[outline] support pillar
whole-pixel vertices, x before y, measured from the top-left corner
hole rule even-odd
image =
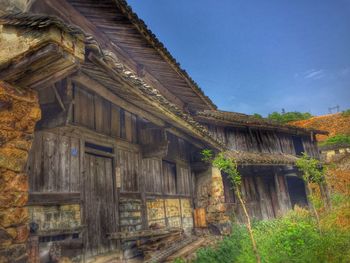
[[[0,262],[28,262],[27,247],[27,240],[29,235],[28,222],[28,212],[25,206],[28,198],[28,178],[25,172],[25,167],[29,152],[32,143],[35,125],[41,116],[37,95],[35,91],[16,88],[4,82],[0,81]]]
[[[229,233],[230,229],[230,222],[226,207],[225,200],[224,191],[224,187],[220,170],[214,167],[210,167],[206,171],[201,173],[197,176],[196,185],[196,207],[201,208],[205,208],[206,214],[206,220],[208,227],[213,226],[219,230],[221,234]]]

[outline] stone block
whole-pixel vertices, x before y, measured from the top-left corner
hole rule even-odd
[[[28,191],[28,178],[26,174],[22,173],[17,173],[13,171],[5,169],[0,169],[0,192],[2,193],[6,191],[16,191],[21,192]]]
[[[162,199],[155,199],[157,200],[147,201],[147,211],[149,223],[151,221],[155,221],[160,220],[165,218],[164,205],[164,200]]]
[[[7,190],[6,190],[2,192],[0,196],[0,209],[2,208],[17,207],[21,207],[25,205],[27,203],[28,199],[28,192],[22,192]]]
[[[18,226],[27,223],[29,218],[28,215],[28,209],[24,207],[15,207],[13,208],[9,208],[1,210],[0,211],[0,226],[5,227]]]
[[[3,168],[18,172],[24,171],[24,167],[28,157],[28,152],[14,148],[0,148],[0,167]]]
[[[0,262],[4,263],[7,262],[12,263],[23,262],[27,262],[26,245],[24,244],[14,244],[2,249],[0,249],[0,259],[2,258],[3,261],[0,261]]]
[[[166,213],[166,217],[179,217],[181,215],[180,206],[180,200],[178,199],[165,199],[165,205]]]
[[[12,235],[7,232],[6,229],[0,229],[0,249],[5,248],[9,246],[13,243],[13,239],[14,239]]]
[[[45,230],[56,229],[63,229],[77,227],[81,225],[80,209],[80,205],[76,204],[70,205],[46,206],[30,206],[29,211],[31,222],[36,223],[39,231]]]
[[[15,243],[22,243],[26,242],[27,238],[28,240],[29,234],[29,229],[27,225],[21,225],[16,228],[16,232]]]

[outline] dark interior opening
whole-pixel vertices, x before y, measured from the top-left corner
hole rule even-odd
[[[303,143],[302,142],[302,138],[300,137],[295,137],[297,136],[293,137],[293,143],[296,155],[301,156],[304,151]]]
[[[295,204],[301,207],[305,207],[308,205],[307,198],[304,181],[302,179],[295,176],[287,176],[287,183],[292,207],[294,208]]]
[[[92,149],[98,150],[103,152],[112,153],[113,153],[113,148],[99,145],[87,142],[85,142],[85,147]]]

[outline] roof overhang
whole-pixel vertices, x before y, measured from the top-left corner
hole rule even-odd
[[[242,166],[249,165],[261,165],[276,166],[295,165],[295,164],[298,159],[298,157],[289,154],[277,153],[257,153],[253,152],[233,151],[229,151],[225,152],[225,157],[234,159],[237,163],[237,164]]]
[[[84,59],[85,45],[82,38],[76,34],[72,34],[68,29],[53,23],[39,24],[40,20],[36,22],[29,16],[22,14],[11,14],[0,17],[0,79],[20,87],[37,88],[48,85],[70,74],[78,69],[80,64]]]
[[[303,128],[291,125],[282,124],[272,121],[264,119],[260,119],[253,116],[240,113],[223,111],[215,110],[205,110],[207,111],[196,112],[194,119],[201,123],[210,124],[227,127],[240,128],[249,128],[265,130],[272,130],[287,133],[299,135],[322,134],[328,135],[328,132],[319,130]]]
[[[58,1],[44,0],[40,1],[35,1],[31,6],[30,11],[40,13],[48,13],[56,15],[73,25],[79,26],[87,33],[91,35],[106,48],[116,53],[126,66],[135,72],[149,84],[156,88],[170,101],[177,104],[182,109],[188,111],[207,109],[215,109],[216,107],[210,99],[200,88],[174,58],[166,48],[148,28],[145,24],[132,10],[125,0],[107,0],[103,1],[85,0],[62,0]]]
[[[96,49],[96,42],[95,47],[87,52],[88,62],[82,65],[81,71],[113,92],[124,99],[146,111],[163,120],[165,124],[165,128],[170,127],[174,127],[179,130],[185,132],[195,140],[202,142],[203,147],[209,146],[217,150],[223,150],[224,146],[221,142],[216,140],[209,134],[208,130],[197,122],[187,113],[180,109],[174,104],[168,101],[158,90],[144,82],[137,74],[127,68],[111,53],[105,50],[100,49]]]
[[[108,50],[103,50],[100,44],[94,38],[54,17],[34,14],[18,13],[5,15],[0,17],[0,78],[19,87],[36,88],[48,87],[57,81],[79,70],[99,82],[118,96],[122,93],[126,96],[126,100],[132,103],[136,100],[140,108],[147,110],[161,119],[165,119],[166,123],[186,133],[191,137],[207,146],[222,150],[223,144],[211,137],[207,130],[181,109],[169,101],[155,88],[145,82],[118,60],[115,54]]]

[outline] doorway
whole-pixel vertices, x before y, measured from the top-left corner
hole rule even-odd
[[[115,244],[107,238],[107,234],[116,231],[116,209],[114,199],[113,179],[112,166],[113,162],[112,158],[86,152],[84,158],[84,172],[82,186],[83,184],[83,205],[84,223],[86,227],[84,238],[86,256],[93,256],[109,252],[115,248]]]

